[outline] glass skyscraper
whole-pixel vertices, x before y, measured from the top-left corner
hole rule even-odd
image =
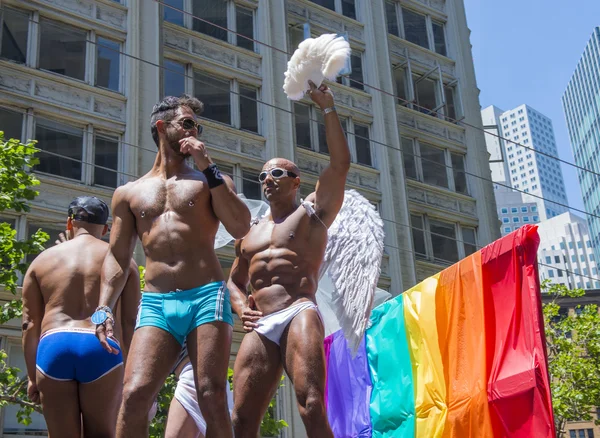
[[[576,164],[600,175],[600,28],[596,26],[563,96],[562,101]],[[585,208],[587,212],[600,217],[600,176],[584,170],[577,170]],[[595,249],[597,259],[600,255],[600,218],[588,215],[588,221],[592,243]]]

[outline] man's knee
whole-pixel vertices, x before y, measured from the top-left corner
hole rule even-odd
[[[150,385],[144,385],[132,380],[124,383],[122,402],[122,409],[129,411],[149,412],[155,398],[155,395]]]
[[[239,409],[234,409],[232,413],[232,423],[236,438],[237,437],[251,436],[254,437],[258,433],[260,426],[260,420],[262,419],[262,415],[260,418],[256,415],[252,415],[251,413],[238,410]]]
[[[205,409],[212,410],[219,410],[227,406],[227,394],[226,385],[230,384],[227,382],[218,382],[208,378],[199,379],[197,387],[197,392],[198,402],[204,412]]]
[[[323,394],[314,392],[316,393],[311,393],[305,396],[298,397],[299,412],[304,422],[320,422],[326,419],[326,412]]]

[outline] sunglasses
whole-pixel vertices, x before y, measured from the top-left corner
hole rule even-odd
[[[176,121],[171,121],[173,122],[181,125],[184,130],[189,130],[196,129],[198,134],[198,135],[202,133],[203,129],[203,127],[198,123],[195,120],[188,118]]]
[[[263,171],[259,174],[258,179],[260,183],[264,182],[269,173],[273,178],[279,179],[285,177],[290,177],[295,178],[298,176],[294,173],[280,168],[272,168],[267,171]]]

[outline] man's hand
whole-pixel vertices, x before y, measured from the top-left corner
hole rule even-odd
[[[40,404],[40,394],[36,383],[31,381],[32,380],[28,380],[28,386],[27,390],[28,396],[31,401],[36,404]]]
[[[248,299],[248,304],[242,308],[242,314],[240,318],[243,324],[244,331],[248,333],[252,331],[256,328],[258,328],[258,324],[256,323],[262,316],[262,312],[253,309],[254,305],[254,300],[251,294]]]
[[[201,171],[205,170],[212,162],[207,152],[205,144],[196,138],[191,136],[189,136],[179,140],[181,154],[187,154],[191,155],[194,159],[196,164]]]
[[[310,90],[308,92],[309,95],[314,102],[323,110],[334,106],[334,97],[332,92],[327,86],[323,84],[317,88],[315,84],[311,81],[309,81]]]
[[[102,324],[98,324],[96,327],[96,336],[99,340],[103,348],[108,352],[114,354],[118,354],[120,351],[112,347],[108,341],[108,337],[110,337],[114,335],[113,328],[113,321],[109,318]]]
[[[58,245],[67,241],[68,241],[68,239],[66,233],[67,232],[61,232],[58,236],[58,237],[55,241],[55,245]]]

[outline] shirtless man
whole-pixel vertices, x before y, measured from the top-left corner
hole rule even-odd
[[[271,215],[253,226],[244,238],[236,242],[236,258],[233,264],[228,285],[231,292],[232,306],[242,321],[246,332],[238,353],[234,368],[234,402],[233,423],[236,438],[256,438],[261,420],[278,386],[283,368],[294,384],[298,406],[308,436],[318,438],[333,437],[327,418],[324,403],[324,393],[326,372],[323,347],[324,329],[316,304],[315,296],[318,284],[318,275],[327,242],[327,230],[334,220],[343,203],[345,182],[350,163],[350,152],[335,108],[332,92],[324,85],[317,88],[311,83],[310,97],[324,112],[327,143],[330,155],[330,164],[321,175],[314,192],[307,197],[304,205],[300,206],[295,201],[300,182],[300,172],[296,165],[288,160],[276,158],[267,162],[259,176],[265,196],[270,203]],[[253,294],[247,298],[246,291],[249,283]]]
[[[117,295],[126,283],[124,273],[139,236],[146,256],[145,290],[142,296],[139,318],[125,372],[123,399],[117,423],[117,436],[123,438],[148,436],[148,420],[146,415],[174,364],[186,339],[193,368],[199,405],[207,422],[207,437],[232,437],[231,422],[226,400],[226,381],[233,325],[229,295],[219,261],[213,248],[220,220],[234,238],[241,238],[249,230],[250,212],[237,195],[232,180],[221,174],[211,160],[203,143],[196,138],[203,131],[196,118],[203,111],[203,105],[198,99],[188,96],[166,98],[154,107],[151,117],[151,130],[158,149],[156,160],[151,170],[141,178],[116,189],[112,203],[114,221],[111,232],[110,249],[102,267],[102,289],[98,314],[97,334],[105,349],[112,351],[105,338],[112,330],[110,316]],[[188,166],[185,159],[192,156],[200,172]]]
[[[130,259],[126,267],[125,291],[117,306],[118,322],[115,326],[115,336],[108,341],[118,354],[108,354],[95,339],[95,326],[89,319],[98,304],[100,291],[100,270],[109,245],[100,239],[107,232],[108,206],[96,197],[82,196],[71,201],[68,212],[66,241],[44,251],[31,264],[24,278],[23,291],[23,346],[29,382],[28,393],[31,400],[37,403],[41,402],[49,433],[52,437],[80,437],[82,425],[84,437],[114,437],[118,408],[121,399],[123,380],[123,358],[132,339],[139,300],[139,276],[136,264]]]

